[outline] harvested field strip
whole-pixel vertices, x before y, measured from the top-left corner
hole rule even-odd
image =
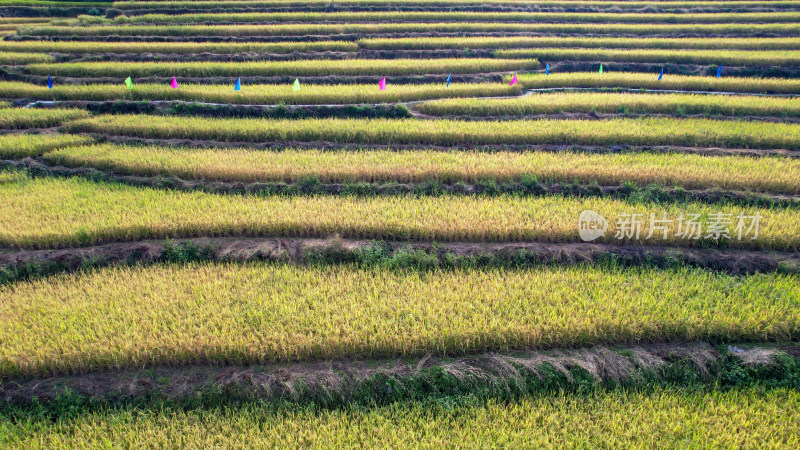
[[[665,74],[662,80],[658,80],[658,73],[605,72],[601,76],[596,72],[573,72],[571,73],[551,73],[548,77],[544,74],[522,74],[518,76],[519,81],[527,89],[568,88],[625,88],[638,89],[704,91],[748,93],[791,94],[796,95],[800,94],[800,79],[768,78],[728,77],[717,78],[711,77]]]
[[[598,93],[594,92],[560,92],[556,93],[541,93],[513,98],[490,99],[465,98],[427,101],[413,107],[424,114],[440,116],[517,116],[545,114],[556,114],[562,112],[644,114],[697,114],[731,116],[761,116],[800,117],[800,98],[792,98],[751,96],[684,94]],[[3,91],[3,84],[0,84],[0,97],[4,96]]]
[[[344,22],[351,23],[374,22],[474,22],[579,23],[791,23],[800,22],[800,12],[738,13],[690,13],[686,14],[634,13],[558,13],[546,12],[542,13],[524,12],[451,12],[380,11],[382,12],[325,12],[218,13],[166,14],[149,14],[129,17],[119,16],[110,21],[117,24],[148,23],[190,24],[195,23],[240,23],[255,22],[259,23],[280,22]]]
[[[522,37],[461,37],[455,38],[447,37],[425,38],[372,38],[358,40],[358,47],[370,50],[391,50],[396,49],[411,50],[461,49],[468,48],[472,49],[491,48],[545,48],[549,47],[598,48],[606,49],[613,48],[680,49],[721,49],[744,50],[793,50],[800,49],[800,41],[795,38],[609,38],[587,37]],[[41,47],[32,47],[29,51],[41,51]],[[36,45],[58,44],[59,43],[48,43]],[[7,43],[0,43],[3,47]]]
[[[564,394],[521,399],[517,402],[495,401],[461,404],[425,402],[401,402],[374,408],[349,408],[326,410],[304,407],[272,409],[267,402],[206,409],[163,408],[147,412],[131,408],[107,409],[89,414],[74,414],[56,421],[34,417],[1,423],[8,444],[13,447],[34,447],[43,441],[59,448],[87,446],[99,447],[110,441],[137,448],[167,448],[178,442],[189,447],[200,448],[212,442],[222,447],[235,448],[244,441],[255,447],[412,448],[423,442],[439,448],[470,447],[544,448],[556,441],[566,447],[598,448],[603,446],[655,448],[660,446],[675,447],[712,442],[722,447],[798,447],[800,395],[792,388],[768,390],[757,388],[733,389],[718,391],[666,389],[659,388],[649,391],[604,392],[588,395]]]
[[[180,178],[248,182],[295,182],[313,177],[324,183],[358,182],[419,182],[434,180],[451,183],[460,182],[473,183],[489,179],[499,182],[520,181],[526,179],[618,185],[625,182],[633,182],[639,185],[657,184],[692,189],[715,188],[788,193],[800,193],[800,160],[780,157],[752,158],[732,156],[726,157],[712,157],[684,154],[623,153],[608,154],[525,152],[460,152],[369,150],[340,152],[306,149],[302,150],[256,151],[245,149],[193,149],[187,148],[97,145],[63,148],[43,156],[50,163],[76,167],[91,167],[128,174],[147,176],[176,176]]]
[[[229,36],[295,36],[349,34],[379,34],[413,32],[420,33],[455,32],[513,32],[573,34],[617,34],[636,35],[703,34],[727,34],[753,36],[767,35],[784,36],[800,36],[800,24],[577,24],[476,23],[458,23],[396,23],[374,24],[296,24],[274,25],[167,25],[163,26],[147,25],[76,27],[60,26],[28,27],[18,30],[18,34],[33,36]]]
[[[82,372],[100,369],[175,364],[223,363],[236,364],[352,356],[373,357],[426,354],[460,354],[473,351],[675,340],[791,340],[800,334],[798,277],[778,274],[734,277],[701,270],[605,269],[590,267],[435,271],[429,272],[358,269],[350,266],[304,267],[259,263],[235,264],[210,263],[109,269],[0,287],[0,302],[8,313],[2,318],[0,377]]]
[[[797,447],[800,394],[790,388],[764,390],[755,387],[723,390],[687,390],[658,388],[648,391],[601,392],[588,395],[570,394],[524,398],[516,402],[492,400],[472,403],[400,402],[373,408],[322,409],[305,407],[273,408],[266,402],[204,409],[164,408],[146,411],[132,408],[110,408],[88,414],[75,413],[56,421],[31,415],[15,421],[9,420],[1,424],[8,444],[13,447],[34,447],[43,441],[59,448],[87,446],[99,447],[110,441],[137,448],[166,448],[178,442],[189,447],[200,448],[212,441],[222,447],[236,448],[242,441],[257,447],[412,448],[422,441],[438,448],[472,447],[544,448],[556,441],[567,447],[636,446],[654,448],[660,446],[676,447],[713,442],[723,447]]]
[[[215,140],[229,142],[288,142],[292,141],[390,145],[407,144],[438,145],[482,145],[527,144],[584,145],[675,145],[682,146],[800,150],[800,125],[793,124],[693,119],[650,118],[601,120],[473,121],[442,120],[426,121],[407,119],[390,120],[338,119],[279,120],[239,119],[215,119],[192,117],[158,117],[143,115],[104,115],[69,123],[65,127],[68,132],[87,132],[148,138]]]
[[[537,58],[544,61],[557,61],[568,60],[583,61],[638,62],[688,64],[758,65],[791,66],[800,65],[800,51],[748,51],[726,50],[663,50],[629,49],[608,50],[594,49],[517,49],[513,50],[497,50],[494,55],[499,58]]]
[[[141,62],[108,62],[86,63],[34,64],[26,66],[26,70],[33,74],[77,77],[84,76],[120,76],[125,77],[166,76],[202,77],[225,76],[267,76],[278,75],[301,76],[346,75],[386,75],[472,73],[520,71],[539,69],[540,65],[537,60],[499,59],[484,58],[478,59],[455,58],[426,60],[413,59],[373,60],[356,59],[342,60],[312,60],[257,62],[159,62],[155,63]]]
[[[59,125],[67,121],[88,117],[90,115],[86,111],[75,109],[50,109],[46,110],[34,109],[6,108],[8,109],[0,109],[0,129],[16,129],[27,128],[50,127]]]
[[[67,146],[91,144],[92,139],[86,136],[70,135],[19,134],[9,134],[7,135],[0,135],[0,159],[17,158],[31,156],[38,156],[49,151]]]
[[[0,65],[22,65],[32,63],[48,63],[54,61],[53,57],[47,54],[41,53],[22,53],[6,52],[0,51]]]
[[[78,180],[42,178],[0,185],[0,245],[21,248],[48,248],[156,238],[209,236],[322,237],[338,234],[345,238],[364,239],[494,242],[509,241],[579,242],[577,219],[583,210],[589,209],[609,219],[609,232],[598,242],[609,243],[630,242],[615,237],[617,217],[624,213],[641,213],[641,234],[636,242],[652,245],[716,245],[713,236],[705,233],[715,220],[713,214],[729,214],[731,239],[723,245],[734,248],[800,249],[800,215],[793,209],[742,207],[734,205],[709,205],[693,202],[670,204],[633,203],[605,198],[574,198],[557,196],[527,197],[504,195],[494,197],[434,196],[361,197],[349,196],[230,196],[197,192],[176,192]],[[665,216],[674,221],[661,230],[654,228],[653,238],[647,241],[650,213],[660,220]],[[677,233],[682,213],[687,220],[695,215],[701,227],[699,239],[688,227]],[[760,224],[757,238],[752,228],[758,214]]]
[[[374,84],[366,85],[321,85],[303,84],[301,91],[293,91],[289,85],[251,85],[244,83],[241,91],[234,91],[231,85],[181,85],[179,89],[173,89],[165,84],[138,84],[131,90],[124,85],[56,85],[52,90],[44,86],[15,82],[0,82],[0,98],[32,98],[48,100],[83,100],[100,101],[123,100],[179,100],[251,105],[267,105],[284,104],[288,105],[380,103],[456,97],[516,95],[521,91],[519,86],[510,86],[506,83],[454,84],[448,87],[441,83],[390,86],[386,91],[379,91]]]
[[[65,41],[0,41],[0,50],[20,52],[75,53],[116,53],[120,54],[143,53],[180,54],[203,53],[216,53],[221,54],[254,52],[271,53],[312,52],[322,51],[353,52],[358,51],[358,45],[351,42],[336,41],[260,43],[256,42],[246,43],[230,43],[224,42],[216,43],[170,42],[97,42]]]

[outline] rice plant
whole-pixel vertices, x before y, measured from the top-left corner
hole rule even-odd
[[[733,248],[796,250],[800,247],[800,216],[795,209],[772,209],[722,204],[710,205],[695,202],[666,204],[637,204],[601,197],[573,198],[562,196],[526,197],[505,195],[468,197],[447,195],[437,196],[355,197],[345,196],[232,196],[194,192],[181,192],[98,183],[77,179],[37,179],[0,185],[0,245],[19,248],[49,248],[155,238],[210,236],[325,237],[337,234],[345,238],[366,239],[489,242],[504,241],[580,242],[577,221],[582,211],[589,209],[609,219],[608,233],[596,242],[620,244],[695,246],[723,245]],[[703,233],[719,214],[729,214],[728,238],[717,239],[704,233],[700,236],[679,229],[681,215],[688,218],[691,213]],[[617,224],[618,216],[641,213],[637,234],[625,234],[628,230]],[[660,219],[665,216],[673,220],[662,230],[653,229],[653,239],[645,239],[649,232],[651,215]],[[736,227],[740,225],[750,228],[756,216],[760,217],[758,236]]]
[[[715,188],[800,194],[800,159],[777,157],[752,158],[735,156],[717,157],[675,153],[626,153],[610,154],[526,152],[446,152],[427,150],[362,150],[335,152],[314,149],[266,151],[254,151],[250,149],[207,149],[148,146],[104,145],[71,146],[47,153],[44,158],[54,164],[75,167],[91,167],[120,173],[145,176],[176,176],[184,179],[253,182],[295,182],[312,178],[324,183],[366,182],[424,182],[431,180],[474,183],[490,179],[500,182],[522,181],[531,179],[616,185],[629,182],[641,185],[655,184],[696,189]]]
[[[749,96],[688,94],[625,93],[611,92],[556,92],[554,93],[541,93],[513,98],[486,99],[470,98],[434,100],[419,104],[414,107],[424,114],[442,116],[518,116],[542,114],[557,114],[563,112],[645,114],[695,114],[733,116],[757,116],[800,117],[800,98],[792,98]]]
[[[307,267],[265,263],[210,263],[143,267],[120,267],[0,287],[0,302],[5,312],[0,321],[0,377],[80,373],[93,370],[163,365],[212,364],[243,364],[342,357],[371,358],[435,354],[461,354],[477,351],[580,346],[672,340],[711,339],[770,341],[796,339],[800,334],[799,277],[777,274],[737,277],[701,270],[607,269],[586,266],[521,269],[403,271],[345,266]]]
[[[215,119],[195,117],[156,117],[145,115],[105,115],[68,123],[64,127],[67,132],[88,132],[149,138],[216,140],[230,142],[320,142],[393,145],[408,144],[453,146],[460,145],[595,145],[680,146],[800,150],[800,125],[796,124],[712,120],[704,119],[644,118],[603,120],[540,120],[482,121],[391,119],[317,119],[297,120]]]
[[[541,67],[537,60],[479,58],[471,59],[461,58],[424,60],[416,59],[387,59],[307,60],[247,62],[89,62],[46,64],[31,64],[26,66],[26,70],[32,74],[80,77],[105,76],[132,77],[161,76],[209,77],[218,76],[281,76],[372,75],[453,74],[520,71],[537,69]]]

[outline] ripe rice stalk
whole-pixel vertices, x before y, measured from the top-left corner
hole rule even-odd
[[[478,58],[474,59],[455,58],[426,60],[412,59],[391,59],[385,60],[371,59],[274,61],[250,62],[90,62],[47,64],[31,64],[26,66],[26,70],[32,74],[80,77],[103,76],[133,77],[164,76],[202,77],[225,76],[280,76],[373,75],[378,76],[420,74],[458,74],[521,71],[537,69],[541,67],[537,60]]]
[[[685,246],[724,246],[734,248],[792,250],[800,249],[800,214],[793,208],[777,209],[721,204],[710,205],[694,202],[668,204],[636,203],[598,197],[576,198],[561,196],[525,197],[508,195],[467,197],[446,195],[438,196],[355,197],[345,196],[243,196],[173,191],[99,183],[81,179],[38,178],[0,185],[0,245],[18,248],[54,248],[156,238],[209,236],[326,237],[336,234],[346,238],[361,239],[492,242],[580,242],[577,223],[582,210],[592,210],[608,219],[608,232],[597,243]],[[716,214],[730,214],[732,238],[719,242],[710,237],[678,234],[680,215],[699,214],[697,220],[706,231]],[[639,236],[617,234],[620,214],[643,214]],[[742,232],[740,241],[735,227],[740,217],[760,217],[759,234]],[[673,222],[666,225],[666,239],[660,229],[652,239],[647,239],[650,215],[672,218]]]
[[[460,145],[608,145],[709,147],[800,150],[800,124],[712,120],[706,119],[644,118],[601,120],[564,120],[546,119],[538,120],[482,121],[391,119],[315,119],[297,120],[219,119],[192,117],[156,117],[145,115],[103,115],[69,123],[63,128],[68,132],[87,132],[148,138],[215,140],[229,142],[320,142],[391,145],[408,144],[453,146]]]
[[[781,157],[752,158],[735,156],[715,157],[676,153],[662,154],[646,153],[593,154],[578,152],[487,152],[467,151],[461,152],[381,150],[329,151],[314,149],[291,149],[272,151],[254,151],[250,149],[207,149],[103,144],[72,146],[47,153],[43,158],[53,164],[74,167],[90,167],[126,174],[145,176],[175,176],[183,179],[249,182],[293,182],[313,178],[325,183],[360,182],[391,182],[408,183],[435,180],[450,183],[465,182],[474,183],[489,179],[499,182],[517,182],[528,179],[619,185],[628,182],[643,185],[679,186],[690,189],[727,189],[800,194],[800,160]]]
[[[687,50],[613,49],[608,50],[588,49],[516,49],[514,50],[498,50],[493,54],[499,58],[523,58],[527,59],[536,58],[543,61],[592,61],[615,62],[665,63],[681,64],[717,64],[743,66],[761,65],[776,66],[793,66],[800,65],[800,51],[749,51],[727,50]]]
[[[795,36],[800,34],[800,23],[746,24],[727,23],[723,24],[581,24],[513,23],[462,23],[403,23],[359,24],[289,24],[267,25],[127,25],[82,27],[68,26],[32,26],[19,29],[18,34],[28,36],[231,36],[292,36],[348,34],[427,33],[507,32],[512,33],[550,33],[562,35],[579,34],[619,34],[643,36],[650,35],[675,35],[698,34]]]
[[[446,116],[519,116],[543,114],[577,113],[669,114],[678,115],[695,114],[729,116],[757,116],[800,117],[800,98],[767,97],[735,95],[674,94],[595,92],[556,92],[554,93],[541,93],[513,98],[484,99],[476,98],[469,98],[434,100],[415,105],[415,109],[427,115]]]
[[[516,36],[514,37],[453,37],[379,38],[362,39],[357,42],[359,47],[372,50],[400,49],[410,50],[459,49],[467,48],[474,49],[547,48],[591,48],[612,49],[616,48],[647,49],[718,49],[741,50],[800,50],[800,42],[795,38],[643,38],[611,37],[580,37]]]
[[[485,83],[473,84],[455,83],[448,87],[444,83],[430,84],[396,85],[384,91],[377,90],[374,84],[323,85],[303,84],[301,91],[293,91],[286,85],[244,84],[241,91],[234,91],[231,85],[212,85],[182,84],[179,89],[172,89],[168,84],[139,84],[134,81],[136,87],[132,90],[121,84],[57,85],[50,89],[44,86],[18,82],[0,82],[0,98],[30,98],[52,100],[81,100],[100,101],[123,100],[174,100],[212,102],[216,103],[266,105],[285,104],[289,105],[382,103],[456,97],[515,95],[521,91],[520,85],[510,86],[506,83]]]
[[[53,135],[45,134],[7,134],[5,135],[0,135],[0,158],[7,159],[34,156],[39,156],[46,152],[67,146],[84,145],[94,142],[91,138],[86,136],[57,134]]]
[[[215,364],[246,364],[344,357],[370,358],[463,353],[490,350],[584,346],[636,342],[696,340],[757,341],[792,340],[800,336],[798,275],[767,274],[737,277],[701,270],[607,269],[587,266],[481,270],[469,269],[437,270],[426,272],[340,266],[309,267],[264,263],[193,264],[111,268],[0,287],[0,304],[5,312],[0,320],[1,377],[80,373],[95,370],[164,365]]]
[[[552,73],[548,76],[542,73],[517,75],[519,82],[527,89],[572,88],[615,88],[702,91],[779,94],[800,94],[800,79],[770,78],[728,77],[717,78],[712,76],[694,76],[666,74],[661,81],[657,79],[658,73],[604,72],[601,77],[597,72],[574,72],[570,73]]]

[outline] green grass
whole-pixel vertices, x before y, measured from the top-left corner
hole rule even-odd
[[[260,23],[279,22],[392,22],[476,22],[577,23],[769,23],[793,23],[800,22],[800,12],[787,12],[751,13],[747,12],[727,13],[697,13],[675,14],[653,13],[583,13],[519,12],[407,11],[390,11],[368,12],[343,11],[341,12],[287,12],[209,13],[169,14],[149,14],[127,17],[121,15],[112,21],[121,24],[158,23],[180,24],[205,23],[240,23],[255,22]]]
[[[35,134],[8,134],[6,135],[0,135],[0,158],[18,158],[32,156],[39,156],[46,152],[68,146],[90,144],[93,140],[89,137],[76,135],[57,135]]]
[[[645,114],[671,114],[675,115],[696,114],[732,116],[775,116],[800,117],[800,98],[682,94],[612,93],[582,92],[558,92],[556,93],[538,93],[522,97],[502,99],[485,99],[471,98],[436,100],[415,105],[415,109],[425,114],[441,116],[517,116],[543,114],[556,114],[561,112]]]
[[[463,23],[393,23],[371,24],[300,24],[254,25],[130,25],[84,27],[60,26],[33,26],[20,29],[17,34],[37,36],[219,36],[288,36],[354,34],[377,34],[411,32],[534,32],[560,34],[629,34],[633,35],[664,34],[714,34],[794,36],[800,34],[800,24],[587,24]]]
[[[50,89],[45,86],[19,82],[0,82],[0,98],[30,98],[54,100],[88,100],[99,101],[122,100],[173,100],[196,101],[237,104],[342,104],[379,103],[457,97],[514,95],[520,92],[520,86],[510,86],[505,83],[488,83],[472,84],[454,83],[448,88],[443,82],[435,84],[389,85],[385,91],[378,91],[376,84],[321,85],[303,84],[300,91],[293,91],[289,84],[271,85],[242,83],[242,91],[233,91],[233,84],[217,85],[200,85],[184,84],[178,89],[173,89],[167,84],[139,84],[134,78],[134,89],[130,90],[123,84],[113,85],[77,85],[59,84]]]
[[[800,94],[800,79],[728,77],[717,78],[712,76],[693,76],[665,74],[662,80],[657,79],[659,73],[645,73],[611,72],[606,71],[602,75],[595,72],[552,73],[548,76],[543,73],[531,74],[519,74],[518,81],[528,89],[561,88],[605,88],[612,89],[616,88],[703,91],[748,93]]]
[[[0,110],[0,129],[19,129],[28,128],[51,127],[59,125],[67,121],[83,118],[87,118],[89,115],[86,111],[75,109],[58,109],[6,108]]]
[[[485,145],[524,144],[659,146],[663,145],[766,149],[800,149],[800,124],[727,121],[700,119],[648,118],[602,120],[472,121],[442,120],[423,121],[412,119],[318,119],[296,120],[218,119],[191,117],[155,117],[146,115],[103,115],[66,124],[65,129],[70,132],[92,132],[148,138],[217,140],[231,142],[285,142],[290,141],[313,142],[319,141],[360,144]]]
[[[540,48],[557,47],[572,48],[599,48],[604,49],[623,48],[670,49],[720,49],[743,50],[800,50],[800,41],[795,38],[637,38],[595,37],[540,37],[518,36],[516,37],[453,37],[383,38],[374,38],[362,39],[357,42],[360,48],[375,50],[389,50],[394,49],[417,50],[447,49]]]
[[[50,248],[156,238],[211,236],[326,237],[337,234],[345,238],[399,240],[497,242],[501,241],[580,242],[577,220],[583,210],[592,210],[608,219],[608,233],[596,242],[616,244],[637,243],[644,245],[705,246],[760,249],[795,250],[800,247],[800,214],[793,208],[744,207],[733,204],[710,205],[697,202],[659,204],[642,202],[634,203],[602,197],[530,196],[499,195],[495,196],[392,196],[370,197],[314,195],[308,196],[253,196],[182,192],[93,182],[77,178],[64,179],[39,178],[0,185],[0,245],[21,248]],[[617,222],[620,214],[642,214],[639,235],[623,236]],[[728,226],[722,226],[730,235],[719,242],[708,234],[714,214],[730,214]],[[679,235],[680,216],[689,219],[695,215],[702,228],[698,235],[686,229]],[[666,224],[666,235],[656,227],[648,240],[651,214],[659,220],[665,216],[673,221]],[[760,217],[759,232],[746,231],[756,215]]]
[[[358,50],[358,45],[352,42],[334,41],[306,42],[281,42],[271,43],[249,42],[238,43],[234,42],[95,42],[70,41],[0,41],[0,51],[62,53],[112,53],[125,54],[148,53],[172,54],[209,53],[226,54],[255,52],[266,53],[314,52],[321,51],[354,52]]]
[[[640,186],[654,184],[692,189],[713,188],[800,194],[800,159],[777,157],[754,158],[734,156],[716,157],[677,153],[665,154],[641,153],[601,154],[562,152],[449,152],[418,150],[369,150],[334,152],[314,149],[267,151],[256,151],[245,149],[199,149],[151,146],[106,145],[69,146],[46,154],[44,158],[54,164],[76,167],[91,167],[142,176],[176,176],[180,178],[248,182],[296,182],[313,178],[325,183],[366,182],[424,182],[431,180],[453,183],[462,182],[475,183],[490,179],[500,183],[530,179],[619,185],[629,181]]]
[[[800,65],[800,51],[748,51],[726,50],[688,50],[612,49],[608,50],[592,49],[517,49],[513,50],[498,50],[493,54],[499,58],[535,58],[545,61],[585,61],[658,63],[691,64],[717,64],[741,66],[754,65],[779,66],[793,66]]]
[[[233,76],[323,76],[327,75],[380,76],[422,74],[451,74],[521,71],[541,68],[537,60],[512,59],[508,60],[487,58],[475,59],[464,59],[454,58],[425,60],[415,59],[388,59],[309,60],[258,62],[99,62],[44,64],[29,64],[25,69],[32,74],[83,77],[101,76],[110,77],[182,76],[187,77]]]
[[[735,277],[701,270],[605,269],[590,267],[473,270],[469,269],[423,272],[342,266],[308,267],[263,263],[235,264],[199,264],[111,268],[0,287],[0,303],[6,312],[0,320],[0,377],[40,375],[165,364],[236,364],[352,356],[365,357],[435,354],[458,354],[475,351],[672,340],[788,340],[800,337],[800,283],[796,276],[766,275]]]

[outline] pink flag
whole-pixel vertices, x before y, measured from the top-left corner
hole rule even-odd
[[[386,86],[386,78],[384,77],[379,83],[379,90],[381,91],[385,90]]]
[[[175,77],[173,77],[171,82],[170,85],[173,89],[176,89],[178,86],[178,84]]]
[[[517,76],[515,73],[510,82],[510,86],[512,86],[516,84],[517,82]]]

